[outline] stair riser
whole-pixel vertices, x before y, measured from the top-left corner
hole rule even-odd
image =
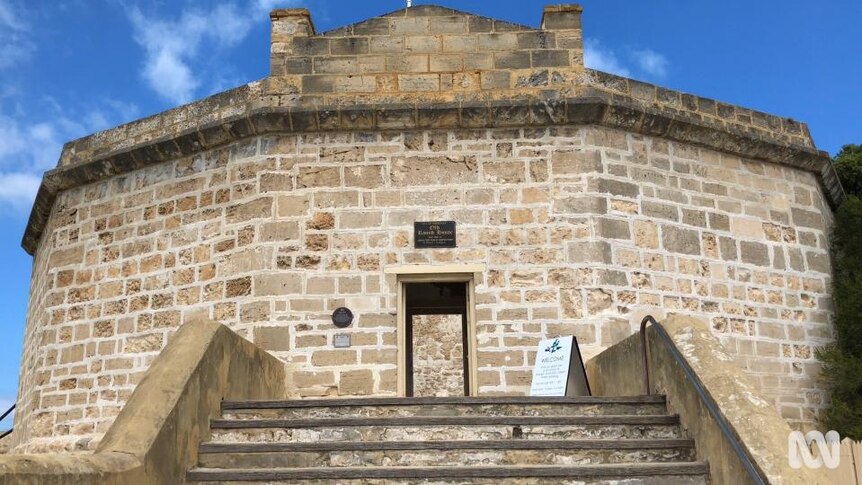
[[[325,407],[233,410],[225,410],[224,417],[229,419],[318,418],[359,417],[449,416],[546,416],[609,415],[659,415],[667,413],[664,404],[654,404],[583,404],[561,405],[557,404],[535,405],[512,404],[456,405],[394,406],[369,406],[353,407],[347,406]]]
[[[686,461],[693,461],[694,455],[692,448],[669,448],[664,449],[630,450],[598,449],[548,450],[401,450],[310,452],[244,453],[207,453],[199,455],[199,466],[211,468],[274,468],[309,467],[370,466],[440,466],[503,465],[575,465]]]
[[[578,479],[554,478],[503,478],[487,479],[475,478],[436,480],[430,479],[357,479],[341,478],[334,482],[332,479],[318,480],[304,480],[300,482],[304,485],[332,485],[336,483],[340,485],[547,485],[551,484],[558,485],[709,485],[708,477],[699,475],[669,475],[665,476],[633,478],[623,477],[586,478]],[[263,480],[259,481],[200,481],[195,483],[211,485],[247,485],[256,483],[270,485],[296,485],[299,481],[282,481]]]
[[[292,429],[270,428],[240,429],[214,429],[212,441],[227,442],[305,442],[328,441],[405,441],[490,440],[513,439],[513,427],[496,425],[482,426],[444,426],[400,426],[384,427],[368,426],[336,428],[298,428]],[[636,439],[681,438],[678,425],[595,425],[521,426],[522,435],[520,439]]]

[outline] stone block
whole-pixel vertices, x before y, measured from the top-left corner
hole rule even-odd
[[[307,215],[309,208],[309,201],[308,196],[279,196],[277,200],[277,213],[279,217],[290,217],[303,216]]]
[[[494,68],[502,70],[511,69],[525,69],[530,67],[530,55],[528,51],[514,51],[510,52],[499,52],[494,54]]]
[[[463,65],[463,69],[470,71],[480,70],[480,71],[493,69],[493,55],[489,53],[462,53]],[[472,73],[471,74],[476,75],[476,73]]]
[[[253,332],[255,344],[266,350],[275,351],[287,351],[291,350],[290,339],[290,327],[284,326],[280,326],[274,327],[266,326],[264,327],[256,327]]]
[[[478,38],[474,35],[448,35],[443,37],[443,52],[464,53],[472,53],[477,52],[478,46]]]
[[[612,263],[612,251],[609,243],[602,241],[591,241],[589,242],[574,242],[568,244],[568,261],[572,263],[604,263],[608,264]]]
[[[493,183],[523,183],[526,178],[526,168],[523,162],[486,162],[482,164],[482,170],[486,181]]]
[[[823,215],[819,212],[809,211],[793,207],[791,211],[792,218],[794,225],[808,228],[824,230],[825,224]]]
[[[809,271],[813,271],[825,274],[829,274],[831,271],[831,267],[829,257],[827,253],[819,253],[810,251],[805,254]]]
[[[618,196],[630,198],[637,198],[640,193],[640,189],[638,185],[633,183],[612,179],[598,178],[590,180],[590,188],[598,192],[605,193],[609,193]]]
[[[677,206],[649,201],[643,201],[641,205],[643,215],[652,218],[659,218],[674,221],[679,221],[679,210]]]
[[[458,34],[468,32],[468,26],[467,17],[458,15],[454,15],[452,16],[434,16],[430,17],[429,22],[430,32],[433,34]]]
[[[338,167],[300,167],[297,179],[297,184],[299,188],[328,187],[336,187],[341,186],[341,169]]]
[[[292,294],[298,294],[302,292],[302,276],[299,274],[283,273],[273,273],[269,274],[262,274],[253,276],[253,294],[256,296],[278,296]]]
[[[339,215],[339,228],[344,229],[359,229],[380,227],[382,224],[382,212],[378,211],[368,212],[370,211],[355,212],[344,212]]]
[[[366,165],[362,166],[345,167],[344,172],[345,186],[350,187],[358,187],[370,189],[382,187],[385,183],[384,178],[384,166],[380,165]]]
[[[478,41],[478,48],[480,52],[495,51],[515,51],[518,46],[518,38],[516,33],[489,33],[487,34],[478,34],[476,37]]]
[[[338,349],[340,350],[327,350],[315,351],[312,355],[311,360],[311,364],[317,367],[344,366],[353,365],[358,363],[357,351],[353,350]]]
[[[699,255],[701,252],[700,241],[700,237],[697,231],[693,230],[680,228],[676,226],[661,225],[662,239],[662,245],[665,250],[676,253]]]
[[[405,45],[404,37],[378,36],[370,36],[369,48],[371,53],[379,53],[383,54],[400,53],[404,51]],[[388,66],[387,62],[387,70],[391,70]]]
[[[368,395],[374,393],[374,378],[371,370],[367,369],[358,370],[342,371],[339,377],[339,393],[342,395]]]
[[[509,89],[511,82],[511,73],[507,71],[483,71],[480,75],[481,88],[484,90],[501,89]]]
[[[272,216],[273,201],[273,197],[263,197],[244,203],[235,205],[228,208],[225,213],[225,219],[227,223],[239,223],[258,218],[268,218]]]
[[[715,230],[730,231],[730,226],[729,217],[725,215],[716,213],[710,212],[708,216],[709,224],[710,228]]]
[[[332,55],[360,55],[369,53],[369,39],[365,37],[345,37],[343,38],[333,38],[330,42],[330,51]]]
[[[597,235],[602,238],[619,239],[623,239],[627,240],[631,237],[628,220],[611,219],[607,218],[600,218],[596,220],[596,225]]]
[[[478,165],[474,156],[451,155],[447,156],[425,157],[392,157],[390,178],[393,186],[432,185],[444,185],[454,183],[475,183],[478,179]]]
[[[584,173],[597,172],[602,172],[602,164],[601,153],[595,150],[583,151],[563,151],[559,150],[552,153],[551,164],[551,172],[554,176],[575,175],[580,175]]]
[[[430,33],[430,20],[426,17],[399,17],[390,19],[390,33],[393,35],[405,35],[410,36]]]
[[[570,56],[568,50],[536,50],[531,52],[531,57],[532,67],[536,68],[551,67],[562,67],[570,65]]]
[[[576,197],[570,197],[555,199],[553,207],[555,213],[564,214],[607,214],[607,199],[595,196],[578,196]]]
[[[409,36],[405,38],[405,51],[413,53],[438,53],[442,51],[442,41],[441,36],[436,36],[429,35],[425,36]]]
[[[440,79],[438,74],[419,74],[413,75],[403,74],[398,76],[399,89],[403,91],[410,92],[435,91],[440,90]]]
[[[740,241],[740,260],[745,263],[753,264],[759,266],[770,266],[771,264],[769,254],[769,249],[767,245],[761,243],[746,241]]]
[[[738,259],[738,255],[737,242],[735,238],[731,237],[725,237],[723,236],[719,238],[719,246],[722,259],[726,261],[735,261]]]
[[[333,229],[335,226],[335,219],[334,215],[330,212],[318,212],[307,222],[306,227],[310,229],[319,230],[324,230]]]
[[[464,67],[463,55],[459,54],[436,54],[430,56],[429,63],[430,71],[435,72],[456,72],[461,71]]]

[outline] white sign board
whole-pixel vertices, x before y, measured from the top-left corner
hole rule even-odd
[[[590,396],[591,392],[576,337],[571,336],[542,340],[538,345],[533,372],[530,396]]]

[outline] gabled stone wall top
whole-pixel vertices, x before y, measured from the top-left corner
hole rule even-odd
[[[583,70],[582,36],[579,7],[546,9],[540,30],[433,6],[420,6],[398,11],[316,36],[308,11],[304,9],[277,10],[272,13],[273,28],[270,91],[282,94],[302,94],[306,103],[337,103],[358,97],[377,102],[405,98],[427,101],[438,100],[472,99],[493,92],[545,88],[550,84],[543,78],[554,72],[556,84],[562,84],[570,72]]]
[[[57,168],[45,174],[21,245],[33,255],[59,191],[219,146],[241,138],[268,133],[359,130],[470,128],[595,124],[692,143],[744,157],[788,165],[816,173],[833,205],[844,196],[827,153],[817,150],[804,123],[584,68],[580,6],[562,5],[545,7],[539,30],[427,4],[402,10],[317,35],[309,12],[304,9],[281,9],[272,11],[271,75],[263,80],[65,144]]]

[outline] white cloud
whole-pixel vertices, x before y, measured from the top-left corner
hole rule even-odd
[[[203,83],[193,64],[200,54],[202,44],[206,45],[208,54],[212,54],[212,49],[234,47],[246,37],[254,25],[266,21],[265,14],[273,8],[293,4],[290,0],[253,0],[244,9],[233,3],[223,3],[208,11],[193,8],[184,10],[178,19],[165,19],[146,15],[137,7],[130,9],[130,18],[134,31],[134,40],[146,50],[142,75],[152,89],[163,98],[178,104],[186,103],[194,99]],[[207,78],[221,78],[223,73],[208,73]]]
[[[17,212],[23,212],[28,210],[32,205],[39,187],[41,181],[41,177],[33,173],[0,173],[0,201],[10,206]]]
[[[137,117],[139,112],[134,105],[113,100],[104,100],[104,106],[91,109],[63,110],[50,97],[42,101],[46,107],[39,120],[27,120],[25,115],[17,112],[12,115],[0,113],[0,207],[10,208],[17,213],[25,213],[29,210],[39,185],[43,172],[55,167],[64,143],[68,141]]]
[[[258,12],[262,12],[267,13],[274,9],[279,8],[288,8],[292,6],[293,2],[281,0],[256,0],[255,7]]]
[[[669,64],[668,60],[665,56],[650,49],[643,49],[641,50],[633,50],[632,55],[637,63],[641,70],[650,75],[655,77],[662,78],[666,77]]]
[[[13,5],[10,0],[0,0],[0,69],[11,67],[20,61],[28,58],[35,49],[35,46],[29,38],[29,25],[23,18],[17,6]]]
[[[587,67],[625,77],[636,77],[650,79],[662,79],[667,76],[670,63],[666,56],[648,48],[629,48],[624,50],[624,55],[620,56],[612,49],[606,47],[596,39],[586,39],[584,45],[584,62]]]
[[[601,71],[610,73],[626,77],[631,77],[630,70],[624,66],[612,50],[604,48],[597,39],[586,39],[584,46],[584,62],[587,67]]]

